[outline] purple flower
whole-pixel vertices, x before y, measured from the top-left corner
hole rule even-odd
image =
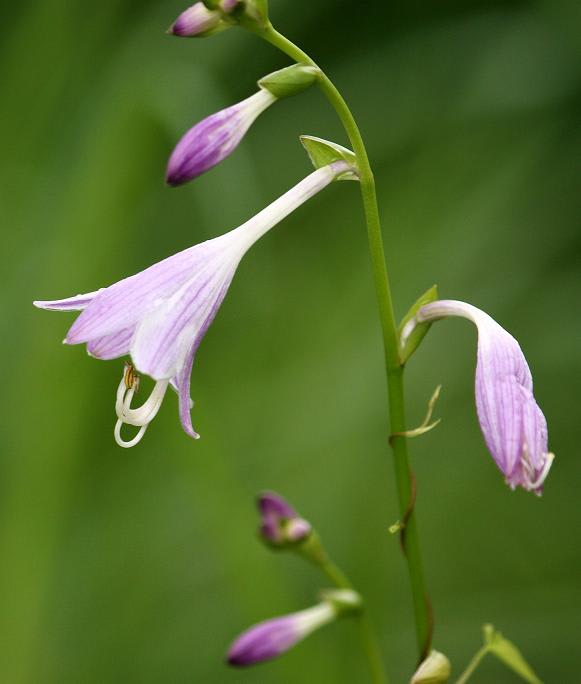
[[[283,546],[289,543],[293,544],[304,540],[311,533],[312,528],[309,522],[301,518],[295,510],[279,495],[273,492],[265,492],[258,498],[258,506],[261,516],[260,534],[264,541],[271,545],[278,546]]]
[[[254,217],[229,233],[186,249],[136,274],[98,291],[62,300],[33,302],[37,307],[54,310],[82,310],[63,341],[67,344],[87,343],[88,354],[100,359],[112,359],[130,354],[134,367],[124,370],[117,394],[116,411],[118,419],[114,434],[118,444],[127,448],[136,444],[159,409],[168,386],[172,386],[178,392],[180,419],[186,433],[197,439],[191,420],[190,376],[196,350],[222,303],[241,258],[258,239],[295,209],[350,168],[346,162],[335,162],[314,172]],[[130,408],[137,387],[136,371],[149,375],[157,382],[153,392],[140,408]],[[120,432],[123,423],[139,427],[137,435],[129,441],[123,441]]]
[[[255,625],[238,637],[229,649],[227,659],[229,663],[234,666],[245,667],[276,658],[287,651],[314,631],[335,619],[339,613],[331,601],[323,601],[322,603],[302,611],[268,620]]]
[[[203,37],[211,35],[227,27],[219,12],[207,9],[203,2],[197,2],[180,14],[176,20],[168,30],[168,33],[181,37]]]
[[[548,452],[547,442],[548,438],[546,420],[533,395],[533,383],[531,374],[525,358],[517,341],[486,313],[469,304],[458,301],[442,300],[427,304],[420,308],[415,317],[405,327],[401,338],[405,341],[416,324],[451,316],[460,316],[472,321],[478,328],[478,348],[475,389],[477,413],[486,444],[497,465],[504,475],[507,483],[513,489],[518,485],[539,495],[555,455]]]
[[[259,115],[277,99],[269,90],[261,89],[250,97],[232,106],[211,115],[197,124],[186,133],[177,144],[169,159],[166,175],[166,182],[174,187],[193,179],[219,163],[234,151],[251,125]]]

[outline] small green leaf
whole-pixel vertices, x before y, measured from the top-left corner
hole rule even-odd
[[[403,346],[400,350],[400,357],[402,365],[406,363],[419,345],[431,326],[431,322],[426,322],[417,324],[407,338]],[[400,340],[405,327],[408,322],[413,319],[419,309],[423,306],[438,299],[438,293],[437,286],[434,285],[417,299],[402,320],[398,329],[398,336]]]
[[[340,145],[314,136],[302,135],[300,138],[302,144],[315,168],[317,169],[337,161],[345,161],[356,170],[357,167],[357,159],[354,153],[350,150]],[[352,171],[348,171],[340,176],[338,180],[359,180],[355,170]]]
[[[490,653],[494,655],[509,668],[530,684],[543,684],[526,661],[518,648],[490,625],[485,625],[483,629],[485,642]]]

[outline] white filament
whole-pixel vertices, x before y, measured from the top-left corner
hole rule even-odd
[[[534,469],[530,461],[526,444],[521,459],[521,463],[523,467],[523,472],[526,488],[530,490],[536,489],[542,485],[549,472],[555,457],[553,453],[548,452],[545,456],[545,462],[540,473],[536,479],[532,479],[532,475],[534,474]]]
[[[130,408],[137,386],[137,380],[128,388],[125,370],[117,391],[115,408],[118,419],[115,426],[114,433],[115,439],[118,445],[124,448],[129,448],[137,444],[142,438],[149,424],[155,417],[161,405],[170,380],[163,380],[157,381],[152,392],[143,405],[135,409]],[[130,440],[124,440],[121,435],[121,429],[124,424],[132,425],[140,428],[137,434]]]

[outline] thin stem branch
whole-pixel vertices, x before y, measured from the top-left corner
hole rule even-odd
[[[485,645],[477,652],[470,662],[467,667],[456,682],[456,684],[466,684],[466,683],[477,668],[484,657],[488,652],[488,647]]]
[[[358,621],[360,625],[361,635],[363,648],[367,658],[372,680],[375,684],[388,684],[388,680],[384,665],[380,647],[371,621],[367,613],[365,606],[358,616]],[[325,558],[318,566],[325,575],[337,588],[344,589],[353,589],[352,584],[340,568],[332,562],[327,555]]]
[[[362,137],[354,117],[341,94],[329,78],[321,70],[320,87],[342,122],[358,161],[360,185],[366,221],[369,245],[382,329],[387,375],[390,427],[392,433],[402,433],[406,431],[403,377],[403,368],[399,358],[398,335],[385,256],[373,173]],[[432,625],[431,610],[425,587],[415,513],[408,508],[412,492],[412,475],[409,464],[406,437],[399,437],[393,441],[395,475],[401,516],[407,515],[404,550],[407,562],[413,599],[417,643],[420,661],[430,652]],[[269,25],[256,33],[296,61],[320,68],[305,52]]]

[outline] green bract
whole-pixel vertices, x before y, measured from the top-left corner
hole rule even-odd
[[[524,680],[532,684],[542,684],[541,680],[538,678],[526,661],[520,651],[512,642],[507,639],[491,625],[488,624],[483,626],[483,633],[485,645],[488,651],[494,655]]]
[[[317,169],[337,161],[346,161],[353,169],[357,168],[357,159],[354,153],[350,150],[338,144],[317,137],[306,135],[301,135],[300,139],[303,146],[307,152],[312,163]],[[338,177],[337,180],[359,180],[355,170],[351,170]]]
[[[328,602],[333,605],[337,615],[344,615],[360,613],[363,607],[363,601],[361,596],[355,591],[351,589],[325,589],[320,592],[320,596],[321,600]]]
[[[400,359],[403,366],[407,361],[417,348],[430,328],[431,322],[418,323],[407,339],[404,346],[400,350]],[[399,326],[398,331],[400,338],[403,330],[406,325],[416,314],[419,309],[423,306],[438,299],[438,293],[437,286],[434,285],[421,295],[412,306],[402,320]]]
[[[316,67],[300,64],[295,64],[274,72],[260,79],[258,82],[259,87],[268,91],[278,98],[282,98],[294,95],[304,90],[313,84],[319,78],[320,70]]]

